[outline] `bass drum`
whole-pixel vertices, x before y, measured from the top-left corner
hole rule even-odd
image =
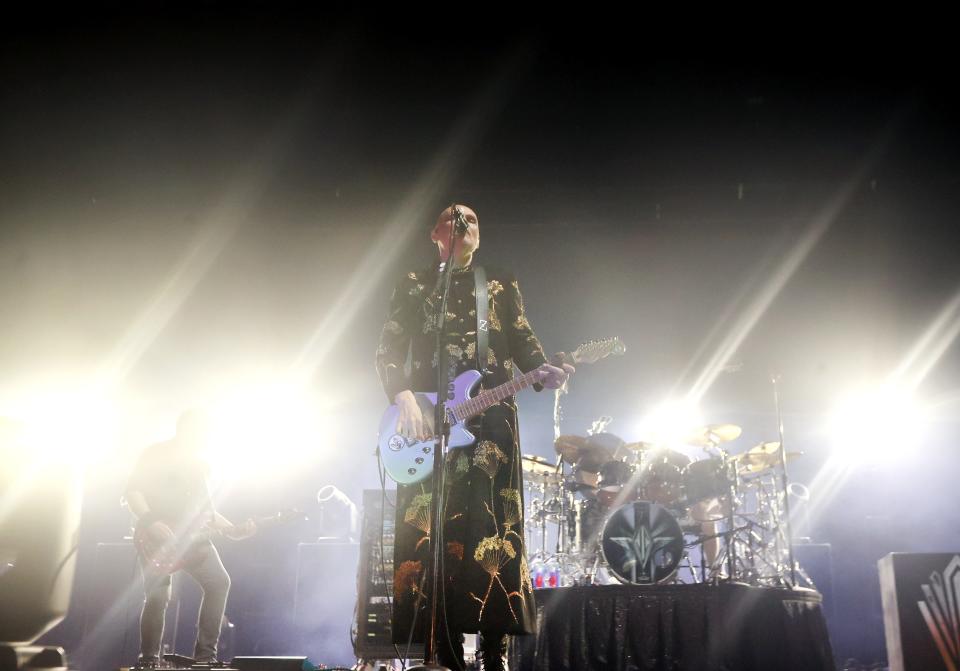
[[[627,584],[654,584],[666,582],[674,577],[682,556],[684,543],[682,530],[678,522],[668,510],[660,505],[645,501],[637,501],[621,506],[611,513],[604,525],[601,536],[601,551],[607,566],[620,582]]]

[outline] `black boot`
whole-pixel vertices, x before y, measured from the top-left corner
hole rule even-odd
[[[507,657],[508,637],[502,633],[491,633],[481,633],[478,651],[478,656],[481,671],[504,671],[507,667]]]

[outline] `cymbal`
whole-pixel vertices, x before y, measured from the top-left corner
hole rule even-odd
[[[693,445],[704,447],[714,446],[726,442],[734,440],[740,436],[742,432],[742,427],[732,424],[710,424],[695,430],[688,435],[684,442]]]
[[[738,470],[741,474],[756,473],[772,468],[779,462],[778,452],[780,448],[780,441],[772,441],[759,444],[741,454],[734,456],[733,460],[738,462]],[[787,452],[785,456],[788,462],[804,454],[801,452]]]
[[[598,436],[583,437],[574,435],[562,435],[555,440],[555,451],[561,455],[564,461],[572,465],[578,465],[584,470],[597,469],[604,463],[613,459],[612,451],[602,443],[611,441],[598,439],[598,437],[606,434],[598,434]]]
[[[557,473],[556,465],[549,460],[539,456],[533,455],[522,455],[521,467],[524,473],[539,480],[548,480],[559,481],[562,477],[562,473]]]
[[[554,445],[556,453],[562,456],[563,460],[569,463],[574,464],[587,449],[587,438],[575,435],[561,435],[555,441]]]
[[[641,441],[637,441],[635,442],[627,443],[623,445],[623,448],[638,452],[643,451],[648,451],[656,449],[658,446],[653,443]]]

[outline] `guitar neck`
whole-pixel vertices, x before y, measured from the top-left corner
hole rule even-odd
[[[458,423],[476,416],[492,406],[539,381],[538,371],[535,369],[489,390],[481,390],[476,396],[447,409]],[[619,338],[614,337],[599,341],[593,341],[583,344],[571,353],[560,352],[550,357],[550,364],[561,368],[565,364],[592,363],[613,354],[623,355],[625,348]]]
[[[475,396],[455,406],[450,409],[454,417],[458,422],[467,420],[481,413],[490,407],[532,385],[539,381],[538,369],[534,369],[492,389],[482,390]],[[551,358],[551,364],[559,366],[564,362],[570,362],[570,355],[560,353]]]
[[[245,519],[240,525],[252,522],[255,524],[258,531],[262,529],[281,524],[289,520],[286,514],[278,514],[264,517],[258,517],[256,516]],[[214,528],[205,528],[191,535],[192,540],[211,540],[221,537],[227,537],[225,533],[226,529]]]

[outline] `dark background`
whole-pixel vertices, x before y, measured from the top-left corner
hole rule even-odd
[[[401,274],[432,259],[426,233],[439,210],[454,199],[472,205],[482,222],[481,260],[514,268],[532,321],[547,350],[571,349],[584,340],[618,334],[629,346],[626,357],[582,368],[565,403],[564,431],[582,434],[601,413],[615,416],[610,430],[632,441],[643,410],[690,389],[730,333],[741,333],[722,362],[736,365],[701,388],[705,421],[739,423],[745,430],[734,452],[777,436],[770,377],[779,373],[788,441],[805,455],[791,474],[811,486],[834,448],[825,420],[841,392],[888,376],[957,293],[958,135],[951,46],[934,24],[882,23],[874,16],[741,16],[589,15],[549,19],[490,7],[457,17],[309,12],[254,3],[181,7],[157,3],[137,13],[109,7],[33,14],[5,22],[0,70],[0,274],[2,400],[7,404],[40,381],[83,378],[106,371],[124,417],[120,431],[89,468],[75,613],[47,638],[76,646],[96,566],[94,545],[122,537],[126,519],[117,501],[130,460],[144,444],[170,433],[177,412],[265,371],[299,374],[324,401],[329,425],[307,464],[270,481],[238,480],[221,504],[232,517],[311,501],[319,486],[333,482],[354,499],[378,483],[371,449],[383,399],[371,363],[392,285]],[[811,489],[820,504],[810,535],[833,546],[834,647],[839,657],[884,659],[875,559],[892,550],[956,550],[958,522],[954,498],[957,349],[948,347],[917,383],[916,395],[935,410],[919,444],[904,446],[893,462],[862,466],[829,490]],[[238,652],[250,652],[269,594],[255,578],[270,573],[269,552],[289,553],[318,530],[299,527],[229,551],[235,588],[227,614],[238,623]],[[524,452],[552,455],[551,396],[521,398]],[[340,661],[345,631],[323,661]],[[336,580],[352,582],[354,569],[346,565]]]

